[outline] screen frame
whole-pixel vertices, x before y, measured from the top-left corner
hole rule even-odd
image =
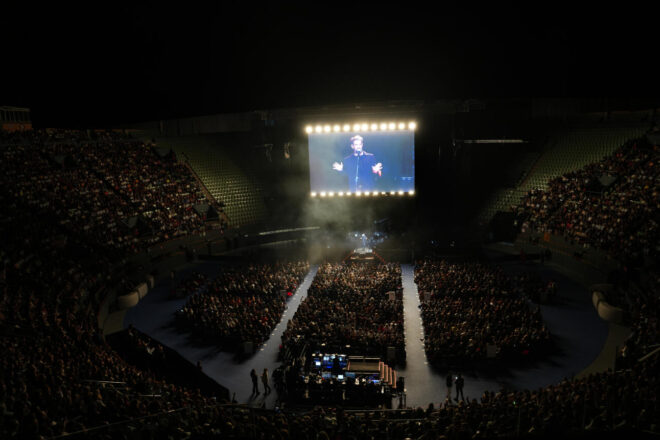
[[[418,125],[414,120],[407,122],[367,122],[324,124],[308,124],[306,128],[309,159],[309,174],[310,196],[314,198],[353,197],[371,197],[414,196],[416,188],[415,161],[415,136]],[[411,137],[409,147],[410,155],[402,161],[393,161],[399,166],[398,173],[391,177],[396,183],[382,183],[377,187],[363,190],[359,187],[351,188],[350,182],[346,184],[327,184],[327,177],[332,174],[325,168],[332,166],[335,171],[343,172],[337,169],[332,162],[326,164],[329,160],[321,160],[322,165],[318,164],[319,160],[312,148],[312,141],[317,143],[325,136],[335,136],[332,154],[340,160],[339,164],[343,165],[341,158],[346,151],[346,146],[341,151],[337,146],[337,137],[344,140],[341,145],[351,145],[345,139],[351,139],[355,136],[361,136],[366,144],[369,140],[373,140],[375,135],[380,136],[379,140],[382,144],[389,134],[403,134]],[[317,173],[321,166],[323,175],[320,179],[324,184],[318,185],[319,177]],[[406,167],[406,172],[401,171],[402,167]],[[314,149],[320,149],[315,144]],[[369,151],[365,147],[365,152]],[[328,154],[325,150],[323,154]],[[400,178],[400,182],[395,181]],[[394,151],[400,154],[398,150]]]

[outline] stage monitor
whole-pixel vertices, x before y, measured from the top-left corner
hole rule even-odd
[[[311,197],[364,197],[413,195],[415,190],[414,173],[414,136],[416,123],[399,123],[391,122],[376,124],[319,125],[306,127],[309,138],[310,183]]]

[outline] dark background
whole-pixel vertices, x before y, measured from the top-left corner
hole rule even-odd
[[[224,2],[202,7],[179,2],[172,6],[161,2],[100,4],[91,2],[76,6],[31,4],[21,5],[11,1],[0,14],[2,38],[0,105],[31,107],[34,126],[104,127],[122,123],[235,111],[404,99],[535,97],[638,97],[658,96],[654,65],[657,44],[656,15],[642,7],[606,7],[604,3],[583,11],[562,3],[520,5],[503,3],[468,10],[406,4],[361,3],[335,3],[312,8],[309,3],[280,2],[267,4]]]

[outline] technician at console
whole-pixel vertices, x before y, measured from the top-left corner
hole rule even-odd
[[[347,175],[349,186],[349,191],[353,192],[360,191],[370,191],[374,190],[375,186],[376,175],[381,176],[383,167],[382,163],[376,161],[374,155],[363,150],[363,137],[357,134],[350,139],[353,152],[352,154],[344,158],[342,162],[333,162],[332,169]]]

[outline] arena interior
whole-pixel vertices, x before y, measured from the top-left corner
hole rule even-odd
[[[357,21],[338,11],[321,14],[287,5],[260,8],[217,6],[207,11],[184,7],[118,6],[110,11],[25,11],[14,4],[2,18],[7,34],[0,112],[1,246],[0,348],[0,438],[74,439],[419,439],[660,437],[660,270],[660,101],[648,85],[650,59],[640,21],[620,32],[613,26],[592,45],[592,29],[575,18],[531,19],[516,9],[502,18],[463,11],[438,20],[411,7],[392,15],[360,5]],[[335,35],[353,28],[352,36]]]

